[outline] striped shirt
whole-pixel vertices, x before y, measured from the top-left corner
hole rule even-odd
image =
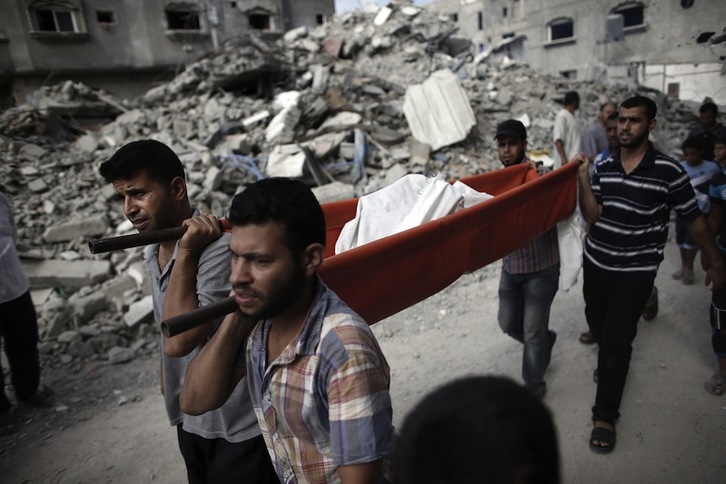
[[[627,176],[621,166],[619,149],[597,167],[592,183],[592,190],[598,203],[602,206],[602,212],[598,220],[590,226],[585,245],[585,257],[599,268],[611,271],[648,273],[656,271],[662,259],[668,231],[669,217],[671,207],[685,222],[695,219],[700,213],[689,177],[677,161],[654,149],[650,141],[648,149],[639,165]]]
[[[393,450],[394,438],[391,401],[389,393],[390,371],[383,354],[369,326],[318,278],[313,305],[299,336],[266,368],[270,320],[262,321],[251,332],[246,349],[247,379],[254,408],[269,452],[279,478],[283,484],[299,483],[339,483],[340,478],[336,470],[337,466],[369,463],[383,458],[384,473]],[[387,482],[388,476],[381,476],[381,482]]]
[[[557,234],[557,228],[553,227],[535,240],[528,243],[521,248],[507,255],[503,258],[502,269],[511,274],[523,274],[537,272],[550,267],[560,262],[558,241]],[[528,170],[525,181],[525,183],[537,178],[538,174],[535,170]],[[529,159],[525,159],[522,163],[529,163]]]

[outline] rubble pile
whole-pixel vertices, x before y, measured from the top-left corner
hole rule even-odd
[[[655,99],[660,110],[656,140],[664,150],[674,152],[695,119],[693,106],[635,86],[571,81],[542,74],[519,62],[488,63],[473,58],[469,41],[456,37],[456,27],[447,19],[405,1],[393,1],[388,7],[338,16],[314,30],[294,29],[272,44],[252,35],[224,45],[220,53],[192,63],[170,82],[153,88],[139,98],[121,101],[107,94],[70,81],[43,91],[41,103],[19,106],[0,114],[0,180],[13,204],[19,231],[19,245],[39,309],[41,348],[47,364],[79,368],[83,361],[94,360],[118,363],[158,351],[158,330],[152,322],[149,288],[140,248],[92,256],[87,246],[88,239],[125,234],[132,230],[115,201],[113,190],[98,176],[98,166],[124,144],[135,139],[156,138],[175,149],[187,169],[189,195],[196,206],[222,217],[233,195],[258,178],[277,175],[296,176],[309,182],[322,202],[359,196],[386,186],[407,173],[440,174],[448,180],[499,168],[492,136],[498,122],[514,116],[528,125],[529,150],[552,150],[551,131],[564,92],[577,89],[581,96],[580,120],[584,124],[593,121],[601,103],[640,92]],[[79,127],[62,117],[69,106],[113,120],[79,135]],[[417,129],[432,130],[446,140],[439,146],[413,135]],[[452,127],[469,115],[472,121],[456,132]]]

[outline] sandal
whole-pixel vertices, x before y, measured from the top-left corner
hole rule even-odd
[[[0,416],[0,436],[6,436],[14,434],[17,430],[17,426],[16,421],[13,415],[9,412],[6,413]]]
[[[30,406],[39,407],[52,407],[55,402],[55,394],[53,390],[45,385],[40,385],[36,392],[32,395],[26,399],[19,399],[21,402]]]
[[[614,449],[616,441],[616,433],[613,425],[613,430],[607,428],[595,426],[591,433],[589,444],[590,449],[595,453],[606,454],[611,453]]]
[[[579,342],[583,344],[590,345],[595,343],[596,342],[593,334],[589,331],[580,334],[579,338]]]
[[[704,382],[704,389],[709,393],[716,396],[720,396],[724,394],[726,382],[726,375],[719,373],[715,373],[710,379]]]
[[[674,272],[671,277],[675,280],[680,280],[682,277],[683,276],[683,272],[679,270],[679,271]]]

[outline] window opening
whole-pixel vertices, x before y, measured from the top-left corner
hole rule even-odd
[[[169,30],[201,30],[201,25],[199,13],[195,11],[183,10],[167,10],[166,13],[167,24]]]
[[[614,8],[611,13],[620,14],[623,16],[623,28],[642,26],[644,23],[644,6],[641,4],[635,4]]]
[[[256,30],[270,30],[271,28],[270,16],[262,14],[251,14],[248,16],[249,22],[249,26]]]
[[[574,37],[574,24],[572,19],[562,19],[555,21],[551,22],[549,26],[550,40],[553,41],[570,38]]]
[[[103,24],[111,24],[116,23],[115,13],[112,11],[96,11],[97,22]]]
[[[39,9],[35,10],[35,14],[39,31],[54,32],[76,32],[73,16],[70,11],[52,10]]]

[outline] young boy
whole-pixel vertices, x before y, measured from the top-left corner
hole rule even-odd
[[[704,160],[702,147],[699,140],[695,138],[688,138],[682,143],[683,159],[680,163],[689,176],[697,198],[699,208],[706,218],[710,210],[710,203],[708,194],[709,183],[714,175],[719,172],[719,167],[716,163]],[[671,276],[675,279],[680,279],[685,286],[694,283],[694,272],[693,267],[698,248],[681,219],[676,217],[676,241],[680,250],[681,268]]]
[[[726,168],[726,138],[719,138],[715,141],[714,148],[714,162],[718,163],[721,169]]]

